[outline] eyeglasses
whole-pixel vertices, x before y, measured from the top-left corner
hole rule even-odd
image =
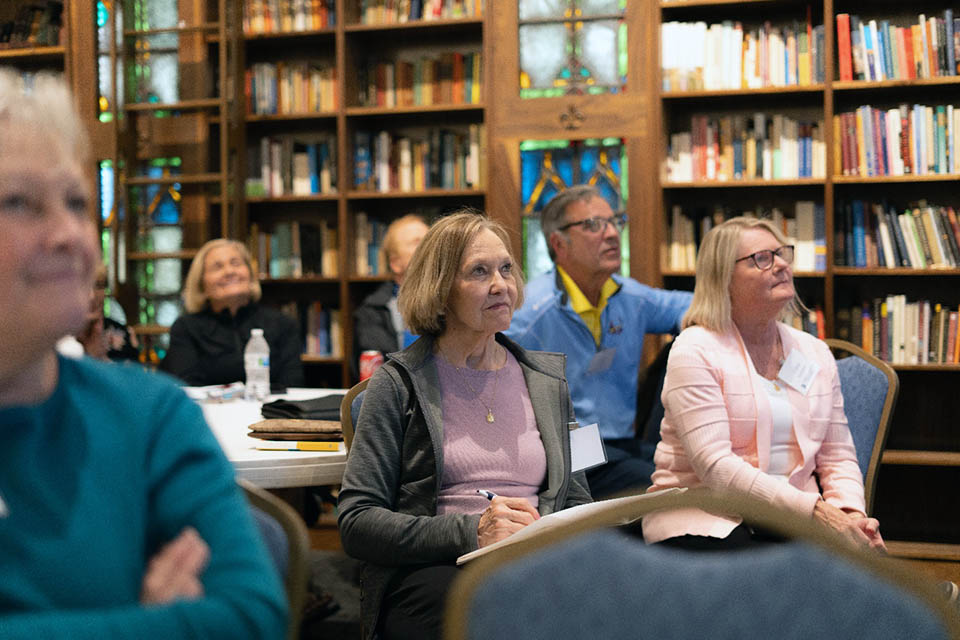
[[[764,271],[770,269],[773,265],[775,256],[780,258],[788,264],[792,264],[794,256],[794,245],[784,245],[775,250],[762,250],[736,260],[735,262],[752,259],[755,265],[759,270]]]
[[[592,233],[596,233],[604,230],[608,224],[612,225],[617,232],[621,231],[625,228],[627,221],[627,217],[625,213],[618,213],[611,217],[594,217],[574,222],[568,223],[558,228],[559,231],[564,231],[574,226],[578,226],[582,225],[585,231]]]

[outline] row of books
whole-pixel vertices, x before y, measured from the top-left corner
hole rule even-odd
[[[703,237],[715,226],[733,217],[743,216],[769,219],[795,245],[794,272],[826,271],[826,233],[825,210],[823,204],[810,201],[796,201],[792,217],[776,207],[766,211],[762,206],[754,210],[735,210],[717,205],[711,214],[703,211],[684,212],[680,205],[673,205],[667,237],[668,245],[665,253],[666,268],[671,270],[690,271],[695,269],[698,248]]]
[[[924,300],[908,301],[905,294],[894,294],[865,301],[858,305],[838,308],[836,315],[836,337],[853,342],[877,357],[894,364],[952,364],[960,362],[960,341],[958,337],[958,310],[945,303]]]
[[[300,221],[275,221],[268,232],[257,223],[251,223],[248,239],[248,247],[253,257],[258,274],[263,278],[297,278],[306,276],[337,277],[339,256],[337,230],[329,226],[326,220],[321,219],[315,223]]]
[[[885,111],[866,104],[851,112],[834,115],[834,132],[840,144],[834,148],[835,160],[844,175],[858,176],[883,176],[948,174],[960,171],[960,164],[956,157],[956,135],[960,128],[960,110],[951,105],[903,105]]]
[[[307,195],[336,193],[337,180],[336,159],[336,140],[332,137],[318,136],[300,137],[288,136],[264,137],[248,148],[248,170],[245,187],[247,197],[273,197],[285,195]]]
[[[342,336],[341,313],[339,309],[327,309],[320,301],[307,302],[289,301],[279,305],[278,310],[297,322],[299,326],[304,328],[304,353],[308,355],[342,357]]]
[[[383,107],[416,106],[439,104],[478,104],[481,98],[481,52],[446,52],[436,56],[422,56],[412,60],[399,60],[388,62],[370,62],[362,68],[359,84],[361,88],[360,101],[362,105]]]
[[[804,331],[822,340],[826,339],[826,332],[825,317],[821,307],[818,305],[804,313],[795,314],[787,321],[796,329]]]
[[[275,63],[262,62],[254,64],[245,71],[245,92],[247,113],[259,115],[310,113],[335,111],[337,104],[337,88],[336,71],[334,67],[310,61],[287,61]]]
[[[341,314],[340,309],[327,309],[319,302],[314,302],[306,305],[303,311],[304,318],[302,324],[305,328],[305,353],[309,355],[340,357],[342,353],[342,337]]]
[[[891,79],[910,79],[957,75],[958,64],[957,55],[960,51],[960,18],[954,19],[952,9],[946,9],[942,18],[934,17],[926,18],[924,14],[919,14],[916,23],[905,27],[895,26],[887,19],[862,21],[857,15],[841,13],[836,16],[839,77],[841,81],[857,80],[876,81]]]
[[[362,24],[386,24],[403,23],[420,20],[455,19],[472,17],[477,18],[482,17],[484,0],[361,0],[360,7],[360,19]]]
[[[242,25],[244,33],[253,34],[299,32],[323,29],[333,27],[336,23],[335,0],[244,0],[243,5]]]
[[[835,234],[834,260],[838,266],[875,267],[951,268],[960,266],[960,226],[957,214],[953,208],[919,202],[901,209],[886,203],[855,200],[840,203],[837,210],[837,228]]]
[[[17,8],[12,20],[0,22],[0,49],[49,46],[55,46],[59,44],[63,17],[63,2],[59,0],[47,0],[43,2],[24,3]]]
[[[385,130],[375,134],[361,130],[355,134],[354,161],[355,167],[354,186],[357,190],[385,192],[396,191],[408,192],[429,189],[479,189],[484,182],[485,170],[483,166],[484,128],[482,124],[471,124],[466,132],[435,128],[428,129],[422,137],[397,136]]]
[[[728,21],[709,25],[705,22],[666,22],[661,25],[663,91],[717,90],[782,86],[807,85],[824,82],[824,37],[822,24],[814,28],[809,20],[809,5],[806,24],[799,22],[776,28],[768,22],[753,30],[745,30],[740,22]]]
[[[666,160],[666,179],[671,182],[714,180],[721,181],[748,179],[791,179],[811,177],[825,177],[826,169],[825,143],[823,139],[823,123],[798,121],[781,114],[771,115],[757,112],[751,119],[746,116],[715,117],[695,114],[691,119],[691,130],[671,134],[668,154]]]
[[[380,220],[370,217],[364,212],[358,212],[354,218],[354,265],[355,273],[362,276],[371,275],[381,275],[388,273],[388,267],[381,252],[383,241],[388,225]]]

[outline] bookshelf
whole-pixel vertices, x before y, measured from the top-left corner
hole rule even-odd
[[[903,294],[908,301],[930,300],[957,310],[956,281],[960,269],[945,260],[934,269],[876,264],[852,266],[844,252],[849,241],[846,206],[853,201],[885,203],[901,213],[908,204],[924,200],[935,207],[959,206],[954,195],[959,173],[949,165],[933,168],[927,174],[877,175],[867,171],[844,174],[849,158],[841,154],[850,140],[843,140],[844,130],[833,128],[834,119],[869,104],[884,112],[901,104],[946,105],[960,104],[960,75],[906,78],[891,75],[874,79],[842,78],[836,15],[846,13],[904,28],[917,21],[918,12],[941,19],[949,5],[938,1],[908,7],[882,2],[864,4],[843,0],[825,0],[812,4],[810,26],[822,25],[822,80],[805,86],[704,89],[693,83],[688,91],[671,87],[675,78],[654,64],[659,90],[658,112],[659,142],[664,165],[654,200],[663,235],[659,276],[667,286],[692,285],[693,272],[671,264],[671,215],[677,205],[689,212],[696,233],[687,241],[697,244],[702,220],[717,208],[731,212],[779,209],[788,221],[791,216],[790,202],[810,200],[823,204],[823,245],[826,259],[821,270],[795,272],[798,291],[806,303],[823,309],[823,335],[850,339],[849,308],[874,299]],[[875,511],[894,554],[919,560],[956,562],[960,557],[957,513],[940,506],[960,479],[960,450],[953,426],[960,402],[952,391],[960,381],[960,364],[898,361],[893,365],[901,380],[901,391],[880,473]],[[822,120],[826,170],[821,178],[771,179],[669,181],[666,169],[675,133],[689,127],[693,114],[708,114],[717,119],[761,111],[772,113],[792,111]],[[774,28],[802,18],[808,3],[787,1],[727,2],[716,0],[694,0],[682,2],[658,2],[659,24],[672,22],[741,23],[744,33],[769,19]],[[880,229],[866,227],[865,237]]]
[[[242,113],[234,132],[237,147],[242,150],[243,192],[237,211],[258,264],[265,301],[297,316],[306,334],[306,351],[302,357],[308,385],[345,388],[354,382],[352,312],[371,291],[390,278],[377,259],[377,243],[390,221],[412,211],[431,218],[465,204],[483,208],[485,197],[485,162],[480,161],[481,132],[486,113],[483,60],[485,20],[480,2],[440,3],[441,15],[413,19],[389,14],[385,3],[364,4],[343,0],[306,4],[313,11],[299,16],[291,3],[291,14],[274,21],[264,0],[238,0],[244,20],[240,34],[238,86],[246,88]],[[449,132],[463,158],[453,158],[457,173],[452,181],[431,181],[399,161],[402,149],[414,161],[420,145],[443,138]],[[299,238],[301,255],[307,250],[306,239],[315,227],[321,229],[321,268],[312,270],[305,254],[290,269],[275,258],[287,250],[276,239],[290,231]],[[283,97],[301,82],[320,87],[318,100]],[[469,160],[474,180],[464,181],[471,131],[474,135],[474,154]],[[369,181],[357,181],[357,162],[370,169]],[[358,137],[367,140],[366,152],[358,150]],[[314,153],[310,145],[327,145]],[[421,156],[432,151],[424,145]]]

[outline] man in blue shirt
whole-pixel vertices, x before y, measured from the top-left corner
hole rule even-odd
[[[677,333],[692,296],[689,292],[659,290],[618,275],[621,262],[620,232],[626,223],[625,214],[615,214],[597,188],[583,185],[570,188],[555,196],[541,211],[542,228],[555,268],[526,284],[524,306],[516,312],[507,335],[528,349],[562,352],[567,355],[566,373],[578,421],[582,425],[597,423],[607,451],[608,463],[586,471],[593,497],[605,497],[624,490],[650,485],[654,445],[640,441],[636,424],[637,384],[645,334]]]

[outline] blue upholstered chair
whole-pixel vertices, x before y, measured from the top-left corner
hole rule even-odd
[[[341,403],[340,415],[341,427],[343,432],[345,444],[348,452],[351,446],[362,402],[363,394],[370,379],[366,379],[353,386],[345,395]]]
[[[612,529],[598,530],[580,522],[504,548],[469,563],[452,588],[446,613],[445,640],[480,640],[521,637],[528,640],[594,640],[612,638],[730,639],[755,638],[869,638],[873,640],[960,637],[960,619],[932,584],[898,560],[852,547],[837,535],[804,517],[743,496],[720,496],[704,490],[693,490],[670,495],[672,506],[741,514],[752,522],[788,536],[794,541],[757,550],[725,553],[692,553],[644,543]]]
[[[845,411],[856,449],[859,466],[864,477],[865,495],[867,514],[871,514],[878,472],[899,390],[899,380],[896,373],[889,364],[877,358],[851,343],[829,338],[827,342],[836,357]]]
[[[308,557],[310,546],[306,525],[293,508],[276,496],[242,479],[238,479],[238,483],[242,488],[251,507],[251,511],[261,536],[285,587],[289,609],[289,623],[286,636],[289,640],[293,640],[299,637],[300,618],[306,594],[308,575]]]

